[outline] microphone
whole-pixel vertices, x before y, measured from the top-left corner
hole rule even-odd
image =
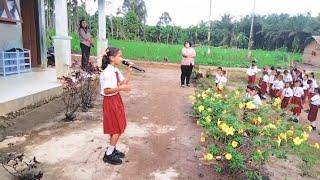
[[[133,65],[132,64],[131,62],[127,60],[123,60],[122,63],[122,64],[128,66],[132,66],[130,67],[141,72],[145,72],[146,71],[142,69]]]

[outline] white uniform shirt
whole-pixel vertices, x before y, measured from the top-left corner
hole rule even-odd
[[[247,72],[246,72],[248,76],[253,76],[257,74],[258,72],[258,68],[255,66],[253,69],[252,66],[250,66],[247,70]]]
[[[263,79],[263,82],[269,83],[269,79],[270,80],[268,75],[266,74],[264,75],[262,81]]]
[[[284,81],[285,82],[293,82],[293,79],[291,74],[289,73],[285,76]]]
[[[315,79],[311,79],[313,82],[313,86],[314,88],[318,88],[318,85],[316,80]]]
[[[219,80],[215,82],[219,85],[225,85],[227,82],[227,78],[224,76],[220,76],[220,78],[218,79]]]
[[[306,82],[309,80],[303,80],[302,85],[303,83],[303,90],[308,90],[309,88],[309,84]]]
[[[219,74],[216,74],[215,77],[215,83],[218,83],[221,77]]]
[[[293,96],[300,98],[304,95],[304,92],[302,87],[294,87],[293,90]]]
[[[261,106],[262,104],[262,103],[261,99],[259,95],[255,95],[254,97],[253,95],[253,103],[257,106]]]
[[[271,88],[278,90],[282,90],[284,87],[284,82],[283,81],[275,80],[273,84],[273,87]]]
[[[289,87],[290,88],[286,88],[282,91],[282,95],[285,97],[292,97],[293,96],[293,92],[291,88]]]
[[[270,75],[269,78],[269,83],[273,84],[275,80],[275,76],[274,75]]]
[[[113,93],[115,94],[111,94],[105,95],[104,93],[104,89],[111,88],[109,89],[117,88],[118,86],[116,72],[118,72],[120,82],[124,80],[124,76],[122,74],[119,70],[119,69],[109,64],[106,69],[104,69],[102,73],[100,75],[100,80],[101,92],[100,90],[101,95],[106,96],[112,96],[117,94],[119,92]]]
[[[314,105],[319,106],[320,104],[320,98],[319,94],[317,94],[313,96],[310,100],[311,100],[311,104]]]

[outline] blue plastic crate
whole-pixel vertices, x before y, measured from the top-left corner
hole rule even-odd
[[[24,51],[8,52],[0,52],[0,75],[5,76],[13,74],[19,74],[25,72],[30,72],[31,70],[31,55],[30,50],[26,49],[22,50]]]

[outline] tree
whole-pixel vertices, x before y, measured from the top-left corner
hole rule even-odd
[[[145,24],[147,16],[147,11],[144,0],[124,0],[122,7],[122,12],[120,12],[118,13],[126,14],[131,11],[133,11],[137,16],[141,23]]]
[[[169,25],[172,21],[172,18],[171,18],[169,13],[167,12],[166,12],[162,13],[162,14],[159,18],[159,20],[157,24],[157,25],[161,26],[165,26]]]
[[[142,26],[140,21],[139,18],[134,11],[129,11],[124,18],[124,27],[126,31],[126,34],[127,38],[132,39],[139,39],[139,35],[140,27]]]

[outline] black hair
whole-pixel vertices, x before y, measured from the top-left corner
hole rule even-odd
[[[313,80],[309,80],[311,79],[307,80],[307,84],[313,84]]]
[[[262,96],[261,88],[257,85],[248,85],[247,88],[251,90],[255,90],[261,99],[263,99],[263,94]]]
[[[221,67],[216,68],[222,70],[222,67]]]
[[[315,79],[315,73],[313,72],[311,72],[310,75],[311,78]]]
[[[320,88],[315,88],[315,92],[319,94],[320,94]]]
[[[82,24],[82,23],[86,21],[87,20],[81,19],[79,22],[79,30],[82,29],[87,33],[88,27],[87,25],[87,27],[83,27]]]
[[[187,42],[190,46],[191,48],[192,46],[192,45],[191,41],[188,40],[184,42],[184,47],[186,44]]]
[[[111,61],[110,57],[113,56],[113,57],[117,55],[118,54],[120,50],[119,48],[109,47],[106,50],[106,54],[103,56],[102,61],[101,69],[104,70],[109,65]]]
[[[276,70],[274,66],[271,66],[270,70],[271,69],[272,70]]]
[[[284,73],[285,74],[289,73],[289,71],[287,70],[285,70]]]

